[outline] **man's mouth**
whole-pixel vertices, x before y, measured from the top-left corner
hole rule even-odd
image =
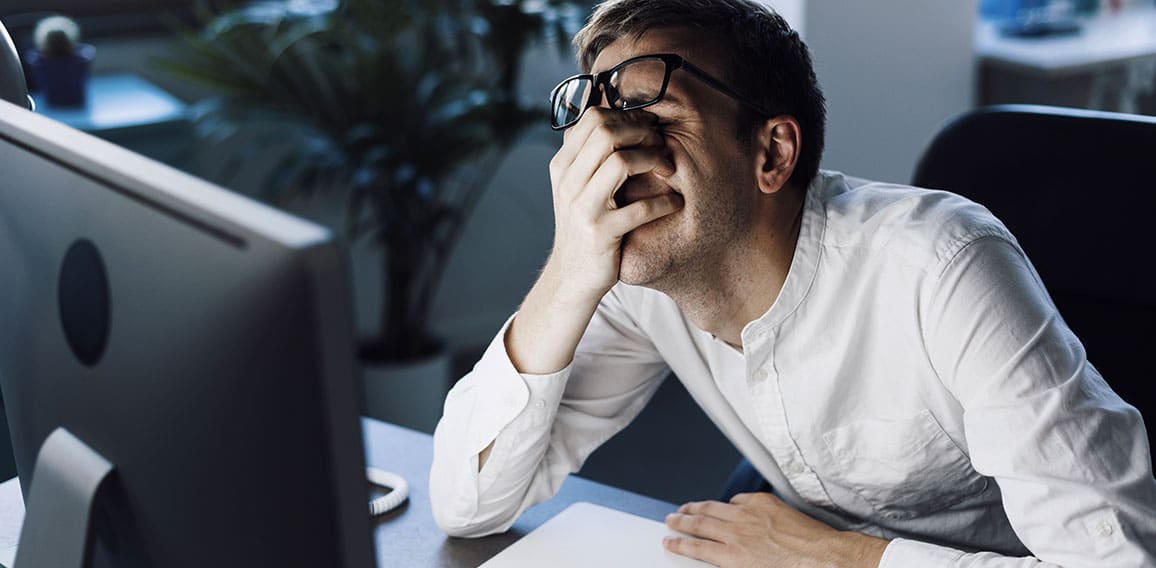
[[[643,199],[650,198],[669,193],[677,192],[668,186],[658,183],[652,179],[647,179],[641,176],[635,176],[627,179],[625,183],[618,189],[614,195],[614,199],[617,207],[622,208],[630,204]]]

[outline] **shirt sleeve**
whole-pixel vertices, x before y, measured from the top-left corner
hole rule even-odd
[[[555,495],[568,475],[577,471],[591,452],[634,420],[670,371],[651,343],[626,312],[616,287],[603,299],[580,342],[573,361],[567,368],[550,375],[519,374],[510,360],[503,340],[513,317],[503,327],[472,371],[460,380],[446,397],[443,415],[434,433],[434,457],[430,475],[430,498],[435,520],[444,531],[453,536],[475,537],[507,531],[524,510]],[[495,445],[479,473],[478,454],[493,441]]]
[[[967,244],[947,263],[926,296],[924,335],[929,357],[940,378],[961,404],[967,449],[974,469],[998,482],[1005,511],[1016,534],[1033,556],[1028,558],[1007,557],[989,552],[964,552],[927,543],[898,539],[890,544],[880,566],[947,566],[960,567],[1065,566],[1069,567],[1156,566],[1156,481],[1153,477],[1149,446],[1140,413],[1114,393],[1088,359],[1080,341],[1063,321],[1033,268],[1017,245],[1003,237],[986,236]]]

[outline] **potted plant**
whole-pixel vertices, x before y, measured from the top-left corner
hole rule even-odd
[[[525,47],[567,22],[548,2],[529,0],[350,0],[301,11],[301,4],[270,4],[213,15],[202,32],[187,35],[191,51],[165,65],[168,70],[214,88],[220,94],[201,104],[201,124],[210,134],[233,131],[252,121],[290,125],[295,141],[264,186],[274,203],[327,189],[337,191],[346,206],[345,244],[367,240],[381,251],[382,306],[378,331],[363,341],[359,350],[366,376],[369,413],[429,430],[437,419],[449,380],[449,357],[439,337],[430,329],[429,314],[446,262],[470,214],[505,153],[531,125],[546,121],[545,100],[531,105],[515,92]],[[374,379],[379,370],[416,366],[438,367],[441,379]],[[406,419],[374,412],[375,399],[390,399],[419,417]],[[435,407],[417,410],[404,395],[422,386],[430,388],[418,398]],[[233,153],[239,168],[253,152]],[[250,143],[261,148],[272,140],[256,138]]]
[[[62,107],[81,107],[86,104],[89,69],[95,55],[95,46],[80,42],[80,26],[72,19],[60,14],[41,19],[34,28],[34,43],[36,47],[27,52],[26,59],[34,81],[44,93],[46,105]]]

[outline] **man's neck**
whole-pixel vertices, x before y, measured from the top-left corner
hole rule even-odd
[[[755,226],[747,242],[734,244],[721,258],[717,270],[705,271],[696,278],[672,290],[663,290],[677,303],[684,314],[698,327],[737,348],[742,348],[742,331],[746,325],[767,313],[777,299],[784,285],[792,262],[802,220],[802,195],[788,199],[779,200],[770,211],[756,212],[757,218],[768,219],[765,223]]]

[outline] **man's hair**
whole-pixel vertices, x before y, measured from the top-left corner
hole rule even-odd
[[[724,80],[736,91],[773,116],[784,114],[793,116],[800,124],[802,141],[799,158],[789,182],[804,190],[817,174],[823,149],[826,111],[824,97],[817,80],[808,49],[798,34],[773,10],[749,0],[606,0],[598,5],[585,26],[574,37],[573,43],[583,72],[589,72],[599,53],[610,44],[622,37],[633,41],[653,29],[678,28],[701,32],[724,48],[724,55],[729,64]],[[747,144],[765,119],[743,105],[737,126],[740,140]]]

